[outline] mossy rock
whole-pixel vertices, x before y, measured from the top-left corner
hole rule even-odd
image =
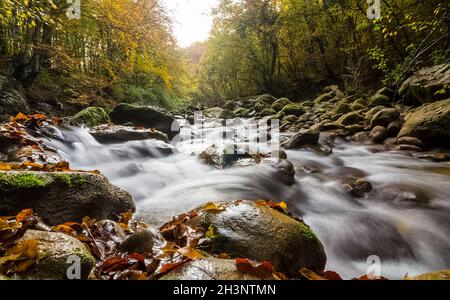
[[[240,202],[227,202],[217,203],[219,207],[224,207],[224,211],[207,211],[200,208],[196,209],[198,215],[187,222],[188,225],[200,226],[209,232],[209,241],[204,244],[203,250],[212,253],[227,253],[233,257],[244,257],[259,261],[270,261],[280,271],[290,275],[295,274],[302,266],[315,270],[323,270],[326,262],[326,257],[323,246],[311,229],[301,221],[271,208],[249,201]]]
[[[273,109],[278,112],[282,110],[285,106],[293,103],[287,98],[281,98],[277,100],[272,104],[272,109]]]
[[[144,140],[153,139],[162,141],[168,143],[169,141],[167,135],[159,131],[151,129],[141,128],[137,128],[129,127],[118,125],[114,125],[103,125],[91,128],[90,133],[98,142],[106,144],[113,143],[124,143],[130,141]]]
[[[257,98],[258,100],[263,102],[269,105],[269,106],[273,104],[276,99],[276,98],[269,94],[265,94],[263,95],[262,95]]]
[[[77,122],[85,125],[89,127],[99,126],[98,125],[110,123],[110,119],[108,114],[107,113],[103,108],[97,107],[90,107],[81,111],[75,115],[73,119]]]
[[[266,109],[261,112],[261,116],[263,117],[270,116],[278,114],[277,113],[274,109],[270,108],[268,108]]]
[[[302,130],[296,134],[291,138],[289,140],[282,144],[282,146],[287,148],[288,149],[297,149],[303,147],[307,145],[315,145],[319,142],[320,133],[318,129],[310,129],[306,130]]]
[[[85,245],[77,239],[68,235],[62,233],[31,230],[27,230],[20,241],[36,240],[38,244],[38,262],[25,272],[17,274],[18,279],[37,280],[56,280],[79,279],[87,279],[96,262],[86,245]],[[80,269],[79,278],[68,278],[68,275],[79,275],[74,272],[70,272],[69,268],[79,262]]]
[[[203,110],[203,116],[207,117],[208,118],[220,118],[221,115],[224,109],[223,109],[219,107],[213,107],[211,108],[210,108]]]
[[[323,94],[317,97],[314,101],[317,104],[321,104],[330,101],[336,97],[336,96],[335,92],[331,91],[330,92]]]
[[[385,106],[377,106],[373,108],[366,112],[365,116],[365,120],[366,120],[369,125],[372,119],[376,114],[382,110],[388,108]]]
[[[371,120],[370,124],[370,128],[372,128],[372,129],[377,126],[382,126],[387,127],[391,122],[396,121],[400,116],[400,112],[396,109],[391,108],[387,108],[382,110],[375,114]]]
[[[298,117],[295,115],[287,115],[282,119],[282,123],[291,123],[293,124],[297,122],[298,121]]]
[[[239,107],[234,110],[234,112],[235,116],[242,117],[247,117],[250,111],[250,110],[245,108]]]
[[[427,144],[439,146],[450,146],[450,99],[449,99],[422,106],[408,115],[404,124],[398,136],[398,137],[409,136],[418,138]]]
[[[358,124],[364,121],[364,119],[361,115],[356,112],[350,112],[340,117],[336,123],[339,125],[345,126],[349,125]]]
[[[287,105],[282,109],[283,114],[284,112],[286,116],[287,115],[293,115],[298,116],[296,117],[303,115],[305,112],[305,108],[300,104],[296,103],[292,103]]]
[[[285,116],[285,113],[282,111],[279,112],[275,115],[274,115],[273,119],[277,119],[281,121]]]
[[[236,105],[237,104],[233,101],[228,101],[223,105],[223,109],[227,109],[231,111],[233,111],[235,109]]]
[[[104,176],[90,173],[52,172],[6,171],[0,171],[0,215],[14,215],[24,209],[32,208],[47,224],[56,225],[71,221],[80,221],[86,216],[98,219],[115,218],[122,213],[136,209],[130,194],[110,184]]]
[[[392,103],[390,98],[384,95],[380,94],[374,94],[369,100],[368,106],[370,107],[383,106],[387,106],[385,107],[391,106],[391,102]]]
[[[336,107],[334,111],[337,114],[344,114],[352,111],[352,110],[349,104],[345,103],[339,103]]]
[[[179,132],[178,127],[173,125],[177,122],[171,115],[151,107],[134,105],[125,103],[118,104],[110,113],[109,117],[114,124],[121,125],[128,123],[131,123],[135,126],[155,129],[167,134],[170,139],[176,136]]]
[[[256,112],[261,112],[267,108],[271,108],[269,107],[271,106],[263,101],[259,100],[260,101],[256,101],[253,105],[253,109],[254,108]]]

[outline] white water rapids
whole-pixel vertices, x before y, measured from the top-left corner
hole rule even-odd
[[[155,150],[156,141],[148,140],[105,145],[99,143],[83,128],[71,128],[61,131],[58,139],[53,139],[47,144],[59,151],[71,164],[73,169],[100,170],[114,184],[129,192],[135,200],[138,210],[138,217],[151,224],[160,225],[174,216],[210,201],[242,199],[254,200],[261,199],[287,202],[291,211],[301,216],[309,226],[310,225],[324,245],[328,260],[326,269],[334,270],[347,279],[365,274],[370,265],[366,261],[370,255],[380,256],[382,276],[392,279],[401,279],[407,273],[411,276],[430,271],[450,268],[450,163],[435,163],[414,158],[406,153],[382,151],[374,151],[375,147],[343,143],[334,145],[333,154],[326,156],[309,151],[287,151],[288,159],[294,164],[296,171],[296,184],[289,186],[275,179],[272,168],[257,166],[219,170],[204,164],[194,155],[207,146],[209,139],[222,133],[223,128],[210,128],[204,138],[205,144],[182,144],[182,152],[166,156]],[[354,177],[367,179],[375,189],[364,198],[356,199],[348,195],[342,188],[341,179]]]

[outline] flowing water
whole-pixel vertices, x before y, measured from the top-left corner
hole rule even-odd
[[[435,270],[450,268],[450,163],[435,163],[414,158],[407,153],[381,151],[374,146],[352,144],[341,142],[333,145],[333,154],[327,156],[311,151],[287,151],[288,157],[296,168],[296,183],[289,186],[278,180],[271,167],[253,166],[219,170],[204,164],[194,155],[215,142],[215,138],[222,136],[223,128],[212,122],[206,125],[204,137],[195,136],[194,142],[181,142],[176,153],[166,156],[170,146],[153,140],[137,141],[106,145],[100,144],[83,128],[71,128],[59,131],[59,137],[47,143],[57,149],[71,164],[72,168],[89,170],[98,169],[114,184],[128,191],[134,197],[138,210],[138,217],[151,224],[160,225],[174,216],[209,201],[241,199],[262,199],[287,202],[290,210],[299,215],[310,225],[324,245],[328,258],[327,269],[334,270],[347,279],[365,274],[370,265],[367,260],[370,255],[377,255],[381,260],[382,276],[393,279],[403,278],[405,274],[414,275]],[[373,184],[374,190],[363,198],[350,197],[343,188],[342,181],[349,178],[364,178]],[[182,130],[182,136],[192,135],[190,128]]]

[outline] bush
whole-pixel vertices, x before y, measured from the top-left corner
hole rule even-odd
[[[149,88],[125,84],[117,85],[112,88],[112,96],[119,102],[134,104],[155,106],[170,109],[174,108],[177,104],[177,99],[162,88]]]

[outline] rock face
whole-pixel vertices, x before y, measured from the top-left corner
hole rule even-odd
[[[62,233],[31,230],[27,230],[20,241],[36,240],[38,245],[38,253],[39,261],[23,274],[19,275],[19,279],[48,280],[86,279],[87,279],[91,270],[95,265],[95,260],[87,247],[77,239]],[[68,278],[67,274],[77,276],[76,272],[70,272],[69,267],[78,261],[80,262],[80,278]]]
[[[206,259],[198,259],[184,264],[176,268],[167,274],[161,277],[160,280],[262,280],[257,276],[240,272],[237,269],[235,260],[231,259],[226,259],[208,258]],[[269,280],[275,280],[277,279],[274,275],[262,279]]]
[[[450,97],[450,88],[447,87],[450,85],[450,64],[435,65],[437,66],[423,68],[406,80],[399,89],[399,96],[403,97],[405,103],[412,105],[421,105],[425,103],[448,98]]]
[[[84,124],[89,127],[97,126],[102,124],[106,124],[110,122],[110,119],[108,115],[104,109],[99,107],[90,107],[81,111],[77,114],[75,115],[73,119],[74,121],[79,123]]]
[[[71,221],[80,221],[86,216],[98,219],[116,219],[119,214],[136,209],[130,194],[110,184],[104,176],[88,173],[48,172],[2,171],[0,175],[0,215],[14,215],[23,209],[32,208],[47,224],[56,225]]]
[[[418,138],[427,144],[441,146],[450,146],[450,99],[447,99],[423,106],[411,113],[406,117],[406,121],[397,137],[409,136]]]
[[[21,86],[18,82],[13,79],[8,78],[0,75],[0,122],[7,120],[11,115],[15,115],[20,112],[24,113],[28,113],[30,110],[29,106],[25,97],[23,94]]]
[[[168,143],[168,139],[167,135],[159,131],[151,129],[137,128],[129,127],[118,125],[101,125],[91,129],[90,132],[98,142],[106,144],[111,143],[122,143],[130,141],[152,139],[159,140]]]
[[[206,252],[220,253],[224,252],[234,256],[248,258],[259,261],[270,261],[278,270],[287,274],[295,274],[302,266],[315,270],[323,270],[326,262],[326,257],[323,246],[311,229],[301,221],[266,206],[260,205],[250,201],[243,201],[239,203],[219,203],[226,208],[222,211],[207,211],[198,209],[199,214],[188,221],[188,225],[203,227],[211,233],[212,237],[205,247]]]
[[[132,105],[130,104],[122,104],[124,103],[118,105],[113,109],[109,115],[113,123],[120,125],[131,123],[135,126],[149,128],[153,128],[167,134],[169,138],[173,138],[175,136],[179,133],[179,126],[174,126],[174,130],[172,130],[172,126],[176,121],[172,116],[149,107]]]
[[[310,129],[308,130],[302,130],[296,134],[290,139],[284,143],[283,142],[282,146],[287,148],[288,149],[297,149],[307,145],[315,145],[319,142],[320,132],[316,129]]]

